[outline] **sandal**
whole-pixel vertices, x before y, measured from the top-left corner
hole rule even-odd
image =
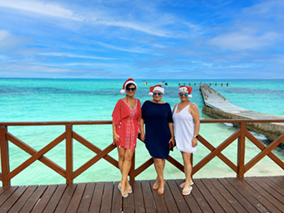
[[[158,189],[160,185],[160,183],[154,183],[152,188],[154,189],[152,190],[158,190]]]
[[[128,198],[128,191],[126,191],[122,192],[121,188],[118,184],[118,188],[121,193],[122,197],[126,198],[127,196]],[[131,190],[131,192],[132,192],[132,191]]]
[[[132,187],[130,185],[127,189],[128,194],[129,193],[132,193]]]
[[[164,188],[158,188],[157,193],[161,195],[165,194],[164,193]]]
[[[182,192],[183,195],[185,196],[190,194],[192,190],[192,187],[188,188],[184,188]],[[189,192],[186,192],[187,191]]]
[[[122,192],[121,190],[121,196],[125,198],[128,197],[128,192],[126,191]]]
[[[180,188],[182,188],[183,189],[185,185],[185,182],[184,182],[180,184]],[[194,182],[192,182],[191,181],[190,186],[194,185]]]

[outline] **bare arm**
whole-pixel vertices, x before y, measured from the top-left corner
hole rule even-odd
[[[194,134],[196,137],[199,133],[200,129],[200,121],[199,112],[197,106],[194,104],[192,104],[191,107],[191,112],[195,125]],[[192,141],[192,145],[194,148],[197,144],[197,138],[193,137]]]
[[[174,139],[174,130],[173,123],[169,123],[169,126],[171,134],[171,138],[169,142],[170,143],[172,143],[174,145],[175,144]]]
[[[142,117],[140,121],[141,130],[140,135],[141,133],[140,137],[141,141],[145,142],[145,137],[144,124],[144,120]]]
[[[116,132],[116,125],[112,122],[113,135],[113,139],[115,143],[117,143],[119,139],[119,137]]]

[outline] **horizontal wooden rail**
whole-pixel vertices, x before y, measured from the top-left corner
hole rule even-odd
[[[0,122],[0,137],[1,159],[1,170],[0,179],[5,187],[11,185],[10,181],[13,178],[37,160],[41,162],[65,178],[67,184],[72,184],[74,179],[84,172],[94,164],[103,158],[115,167],[118,168],[118,161],[107,154],[116,148],[111,141],[109,146],[102,150],[80,135],[73,131],[73,126],[78,125],[108,125],[112,124],[112,121],[52,121],[50,122]],[[267,147],[257,139],[245,128],[248,123],[284,123],[284,119],[268,120],[253,120],[241,119],[237,120],[231,119],[206,119],[199,122],[203,124],[216,123],[239,123],[240,128],[216,147],[215,147],[200,134],[198,140],[211,152],[193,167],[193,175],[197,172],[215,157],[218,157],[236,173],[237,177],[242,178],[246,172],[250,169],[264,157],[267,156],[271,158],[274,162],[284,170],[284,162],[271,152],[272,150],[280,144],[284,139],[284,133],[271,143]],[[41,150],[37,151],[7,131],[9,126],[52,126],[65,126],[65,132],[60,135],[52,141],[44,146]],[[94,156],[79,168],[74,171],[73,166],[73,138],[90,150],[94,152]],[[32,156],[26,160],[12,171],[10,171],[9,150],[9,141]],[[65,140],[66,148],[65,152],[66,158],[66,168],[64,169],[43,155]],[[147,160],[139,166],[136,166],[134,156],[132,166],[129,174],[131,180],[135,180],[136,177],[153,164],[153,159],[151,158]],[[247,138],[259,148],[261,152],[255,156],[252,160],[245,164],[245,138]],[[238,138],[238,148],[237,155],[238,159],[236,165],[223,154],[221,152],[233,142],[236,140]],[[182,172],[184,169],[183,165],[173,158],[170,155],[167,160]]]

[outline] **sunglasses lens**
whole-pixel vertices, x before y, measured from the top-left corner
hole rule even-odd
[[[180,96],[183,96],[183,93],[179,93]]]
[[[153,95],[159,95],[159,96],[163,94],[161,93],[153,93]]]
[[[186,93],[185,96],[188,97],[188,93]]]

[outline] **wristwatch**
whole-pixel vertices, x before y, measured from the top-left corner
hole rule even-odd
[[[193,135],[193,137],[198,138],[198,135]]]

